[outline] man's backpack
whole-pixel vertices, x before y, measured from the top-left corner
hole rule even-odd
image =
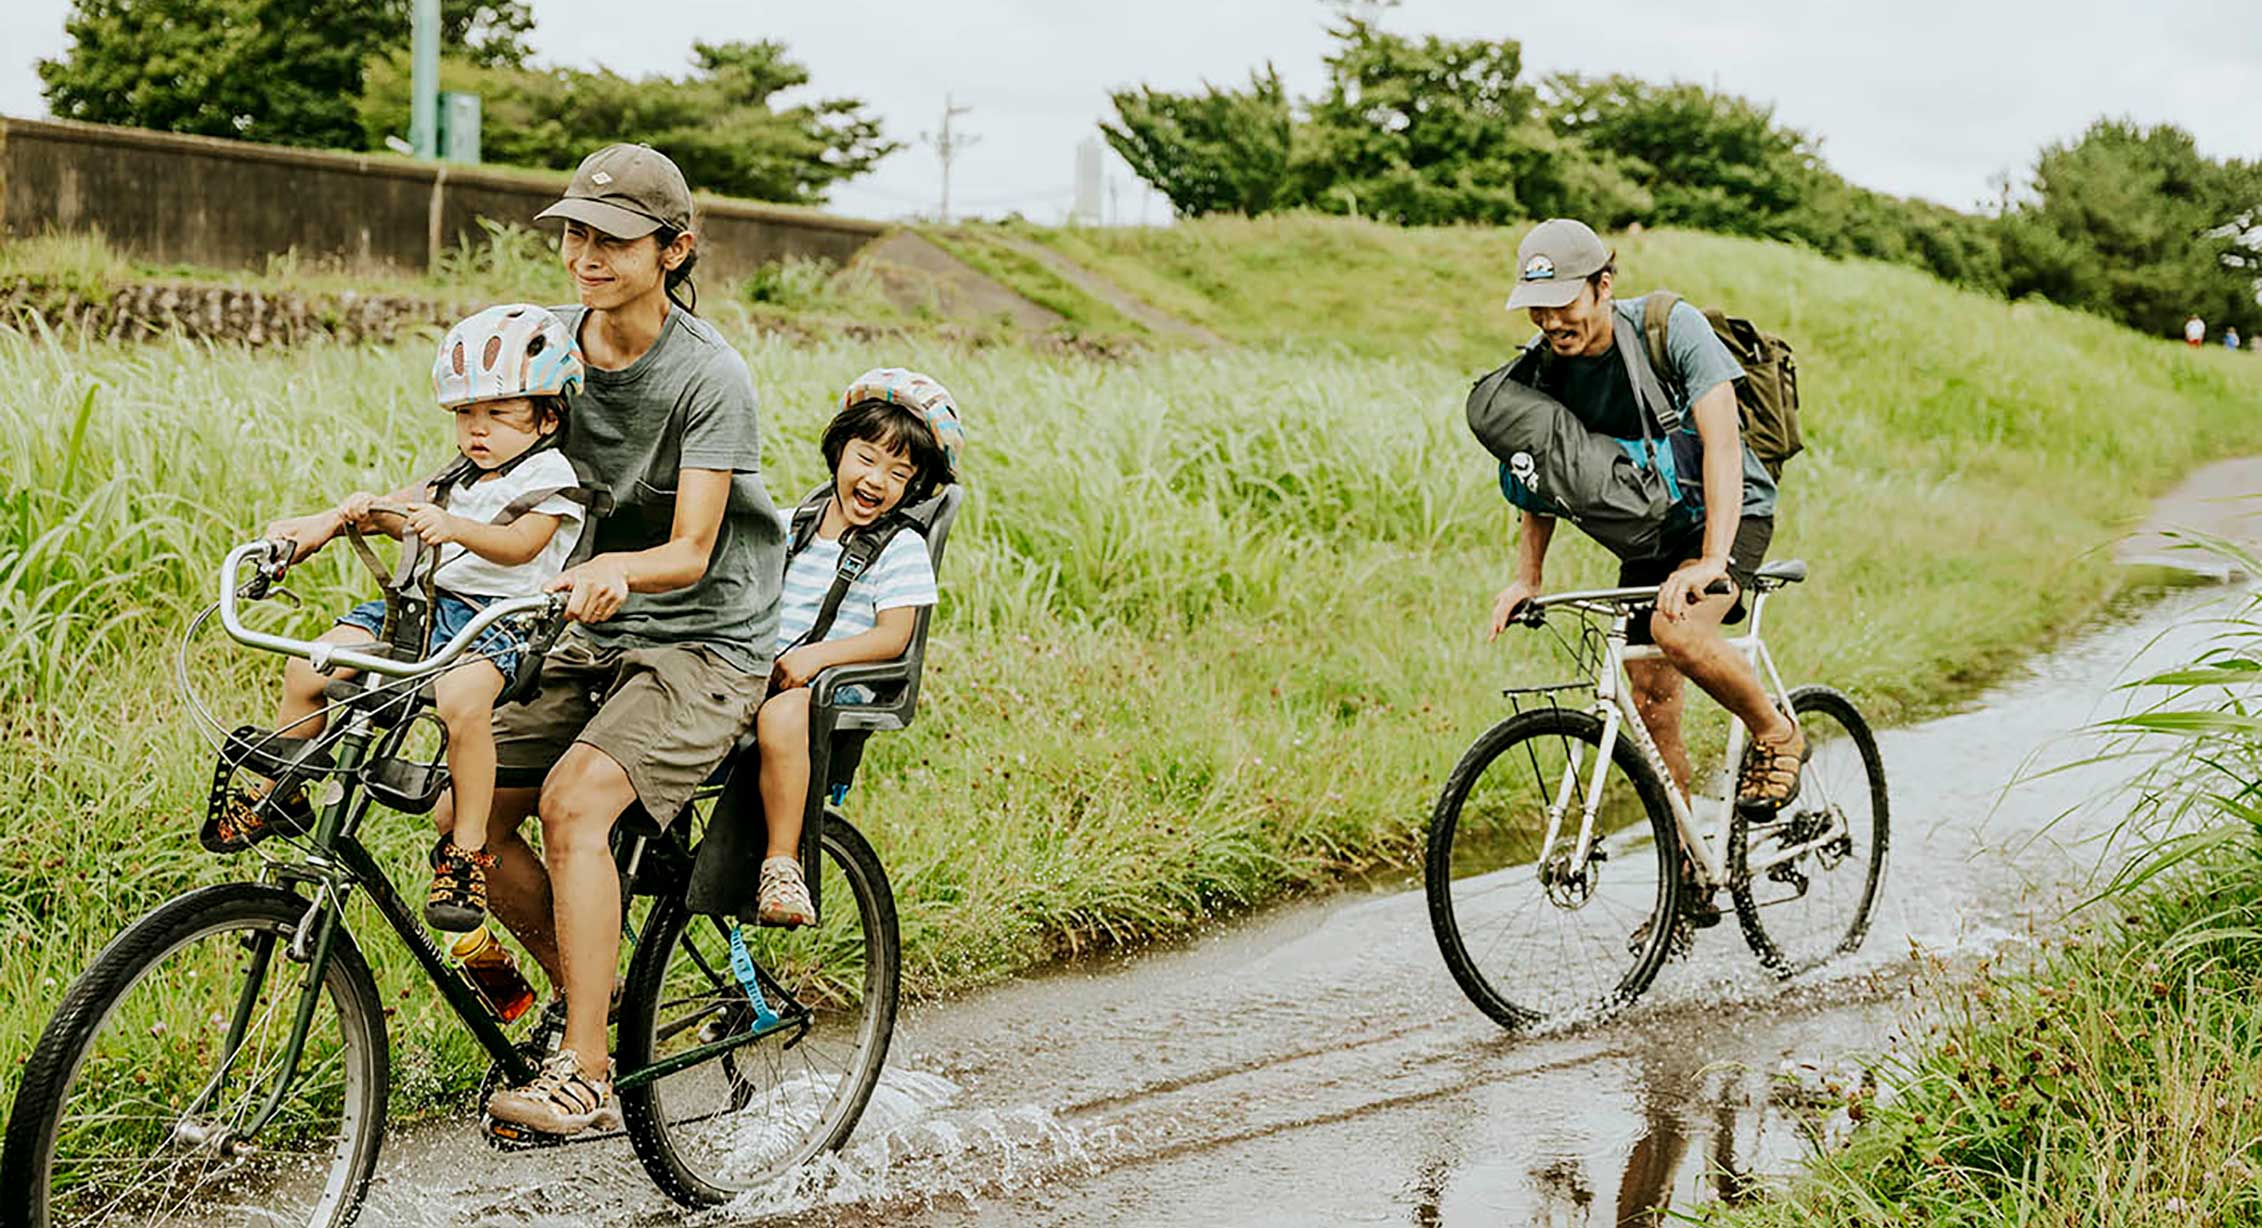
[[[1772,477],[1779,480],[1784,463],[1804,448],[1800,429],[1797,364],[1791,347],[1779,335],[1763,332],[1749,320],[1730,316],[1716,307],[1702,313],[1746,374],[1736,385],[1743,438]],[[1674,379],[1666,345],[1669,314],[1680,296],[1660,289],[1645,296],[1643,329],[1650,366],[1669,380]]]
[[[1557,400],[1535,388],[1538,365],[1545,360],[1544,341],[1535,341],[1514,361],[1477,381],[1465,408],[1471,433],[1500,461],[1503,492],[1529,510],[1568,519],[1622,559],[1656,556],[1683,502],[1673,437],[1681,423],[1680,413],[1645,362],[1639,359],[1640,340],[1631,324],[1613,312],[1616,343],[1640,404],[1641,439],[1619,439],[1593,430]]]

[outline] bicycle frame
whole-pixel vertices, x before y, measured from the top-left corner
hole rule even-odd
[[[1734,797],[1712,799],[1711,815],[1700,815],[1673,777],[1634,702],[1627,663],[1665,659],[1660,647],[1628,644],[1628,624],[1640,609],[1628,603],[1655,592],[1651,589],[1615,589],[1560,594],[1543,599],[1543,606],[1562,605],[1610,618],[1601,658],[1590,684],[1597,698],[1592,711],[1603,723],[1603,733],[1590,775],[1581,783],[1580,747],[1573,742],[1556,792],[1548,807],[1546,832],[1534,865],[1544,870],[1552,860],[1574,797],[1580,805],[1579,825],[1568,868],[1572,875],[1584,874],[1595,847],[1596,827],[1608,767],[1620,736],[1630,738],[1663,783],[1679,842],[1694,864],[1698,881],[1708,887],[1732,886],[1727,856]],[[1746,631],[1724,640],[1752,666],[1771,697],[1788,707],[1788,691],[1762,638],[1761,627],[1769,592],[1755,592]],[[1748,877],[1804,855],[1842,834],[1835,823],[1816,839],[1776,850],[1743,866]],[[1730,775],[1742,756],[1747,733],[1741,720],[1731,719],[1722,767]]]
[[[344,905],[356,888],[362,889],[466,1028],[514,1086],[536,1076],[536,1062],[513,1043],[480,991],[444,956],[357,834],[374,801],[361,778],[370,763],[395,755],[413,723],[414,693],[395,693],[456,661],[488,626],[512,614],[529,613],[549,603],[547,598],[499,602],[480,613],[439,652],[416,663],[249,630],[236,617],[237,568],[270,549],[264,542],[239,545],[223,563],[219,608],[229,636],[249,646],[308,659],[319,669],[334,663],[363,671],[362,692],[335,706],[341,724],[325,741],[335,749],[305,857],[297,862],[269,862],[268,881],[311,885],[314,895],[293,933],[286,957],[309,967],[271,1092],[259,1111],[233,1137],[239,1143],[256,1136],[282,1107],[294,1078],[325,988],[324,980],[344,918]],[[780,1006],[749,1029],[620,1076],[615,1088],[633,1088],[789,1029],[806,1029],[812,1013],[766,971],[755,967],[756,984]],[[272,961],[271,943],[256,952],[232,1016],[218,1071],[187,1112],[194,1116],[219,1093],[245,1039]],[[651,837],[629,832],[616,852],[625,900]],[[624,911],[624,939],[633,946],[637,936]],[[736,980],[707,968],[719,989]]]

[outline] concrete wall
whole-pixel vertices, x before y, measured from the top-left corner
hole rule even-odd
[[[218,267],[261,266],[272,255],[293,250],[303,257],[422,270],[438,248],[482,236],[478,218],[525,223],[560,194],[568,176],[447,166],[388,157],[328,153],[100,125],[0,118],[0,236],[101,231],[119,250],[146,260]],[[696,211],[702,281],[711,285],[790,255],[845,263],[889,228],[881,224],[781,206],[701,196]]]

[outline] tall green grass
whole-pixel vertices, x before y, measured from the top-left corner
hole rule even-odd
[[[1473,734],[1502,713],[1499,686],[1563,675],[1537,636],[1482,643],[1490,596],[1507,574],[1511,519],[1459,414],[1472,362],[1444,345],[1413,345],[1399,356],[1354,333],[1217,352],[1161,352],[1124,364],[912,339],[804,344],[737,333],[762,393],[770,488],[783,503],[822,476],[814,439],[843,380],[881,361],[929,368],[957,391],[971,421],[970,507],[953,544],[919,723],[876,742],[848,809],[882,849],[902,911],[909,986],[920,994],[994,978],[1057,954],[1167,934],[1355,869],[1410,865],[1435,784]],[[107,937],[164,896],[243,869],[195,851],[208,760],[173,692],[169,657],[225,549],[274,517],[437,467],[447,443],[445,418],[427,405],[425,345],[265,353],[176,343],[127,348],[0,334],[0,749],[0,1055],[23,1054],[66,983]],[[2262,400],[2241,356],[2188,353],[2060,312],[2015,310],[1945,290],[1913,274],[1688,236],[1654,236],[1656,253],[1799,300],[1847,306],[1804,316],[1812,449],[1791,470],[1776,554],[1810,558],[1815,579],[1784,599],[1769,635],[1788,673],[1847,686],[1882,720],[1952,701],[2091,611],[2117,583],[2099,547],[2183,468],[2245,445]],[[277,664],[207,637],[189,667],[232,721],[267,717]],[[418,993],[396,1021],[411,1080],[459,1088],[472,1060]],[[298,580],[310,631],[363,592],[342,549]],[[1602,581],[1613,571],[1600,552],[1564,532],[1548,577],[1557,585]],[[406,880],[414,871],[421,820],[387,823],[380,845]],[[1459,309],[1441,299],[1432,328],[1501,329],[1495,307]],[[384,975],[405,987],[404,961],[375,939]]]

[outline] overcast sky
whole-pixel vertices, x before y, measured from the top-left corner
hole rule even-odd
[[[1409,0],[1382,19],[1399,32],[1520,38],[1528,77],[1559,70],[1692,80],[1775,104],[1779,120],[1822,137],[1826,161],[1858,184],[1967,208],[1987,194],[1990,176],[2023,172],[2043,144],[2075,135],[2101,113],[2179,124],[2214,156],[2262,157],[2262,7],[2249,0],[1712,0],[1564,0],[1544,5],[1492,0]],[[1296,94],[1318,88],[1328,9],[1318,0],[795,0],[646,0],[625,8],[608,0],[533,0],[540,60],[637,74],[684,71],[691,40],[780,38],[812,69],[815,93],[866,98],[905,147],[869,176],[835,191],[834,208],[880,218],[934,210],[939,184],[936,155],[919,137],[938,128],[946,92],[972,111],[958,122],[979,140],[961,154],[953,177],[956,211],[1060,221],[1071,203],[1075,147],[1108,112],[1108,89],[1136,83],[1186,90],[1204,80],[1237,84],[1269,58]],[[0,113],[44,115],[33,61],[62,51],[68,0],[0,0]],[[1111,159],[1121,220],[1160,220],[1166,208]]]

